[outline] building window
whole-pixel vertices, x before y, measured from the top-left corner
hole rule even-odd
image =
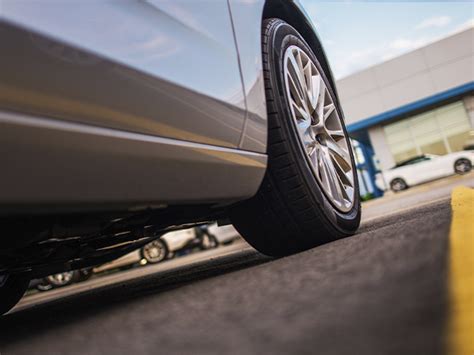
[[[385,126],[384,131],[392,154],[396,163],[421,154],[432,154],[443,155],[452,152],[462,150],[469,138],[469,133],[471,128],[467,114],[462,101],[453,103]]]

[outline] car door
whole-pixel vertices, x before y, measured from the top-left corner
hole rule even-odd
[[[430,155],[431,163],[430,169],[431,173],[429,177],[432,179],[440,178],[441,177],[452,174],[454,172],[453,165],[454,164],[450,164],[450,156],[448,155],[439,156],[437,155]]]
[[[431,156],[422,156],[417,159],[413,161],[413,163],[407,166],[406,169],[410,176],[411,184],[416,184],[424,182],[432,179],[436,177],[436,172],[433,171],[434,161]]]
[[[184,0],[109,1],[3,0],[1,18],[2,33],[16,40],[3,41],[2,52],[10,54],[2,58],[2,82],[0,106],[7,109],[44,116],[172,138],[227,147],[238,147],[245,117],[245,104],[231,20],[227,2],[210,0],[192,1]],[[14,32],[8,24],[21,25]]]

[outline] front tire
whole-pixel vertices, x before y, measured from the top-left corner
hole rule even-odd
[[[21,276],[14,276],[10,275],[0,281],[0,315],[4,314],[14,307],[22,297],[27,289],[29,284],[29,279],[25,278]]]
[[[344,124],[342,111],[334,91],[316,56],[295,29],[280,19],[270,19],[263,22],[263,61],[268,117],[268,168],[260,189],[254,197],[237,205],[231,210],[230,217],[237,230],[251,245],[264,254],[275,256],[283,256],[311,248],[355,233],[360,223],[360,200],[355,166],[350,143]]]
[[[455,161],[454,167],[455,173],[461,175],[465,174],[471,171],[472,169],[472,164],[470,160],[465,158],[462,158]]]

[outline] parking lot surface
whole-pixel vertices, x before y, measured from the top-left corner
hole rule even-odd
[[[362,215],[363,221],[369,221],[373,218],[384,216],[393,213],[399,213],[403,210],[407,210],[415,208],[438,201],[449,198],[453,189],[458,186],[464,186],[474,188],[474,172],[464,175],[454,175],[446,178],[435,180],[431,182],[412,187],[404,191],[398,193],[394,193],[390,191],[386,192],[383,198],[376,199],[368,201],[363,204]]]
[[[5,354],[42,354],[51,353],[74,354],[150,354],[289,354],[441,354],[446,353],[446,335],[449,317],[448,280],[449,241],[451,217],[450,192],[453,186],[472,184],[470,180],[462,178],[435,182],[433,188],[424,192],[424,187],[407,191],[413,199],[431,193],[430,199],[415,203],[401,203],[400,194],[368,204],[366,217],[358,234],[288,257],[275,259],[261,255],[243,242],[211,251],[187,256],[159,265],[137,269],[96,279],[64,289],[25,298],[12,313],[0,319],[0,353]]]

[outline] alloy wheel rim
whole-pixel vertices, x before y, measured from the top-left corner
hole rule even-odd
[[[296,126],[300,140],[316,179],[326,195],[335,207],[342,212],[347,212],[353,207],[355,190],[354,177],[348,142],[341,118],[338,112],[334,101],[329,92],[326,82],[314,63],[304,51],[297,46],[292,45],[286,49],[284,57],[284,78],[291,114]]]
[[[461,172],[467,172],[468,170],[468,165],[466,161],[461,161],[459,162],[458,162],[457,166],[457,170]]]
[[[144,254],[149,261],[160,261],[163,259],[164,255],[164,250],[161,244],[157,241],[153,241],[153,242],[147,244],[144,248]]]
[[[399,191],[403,190],[404,188],[404,183],[401,181],[397,180],[393,185],[394,190]]]

